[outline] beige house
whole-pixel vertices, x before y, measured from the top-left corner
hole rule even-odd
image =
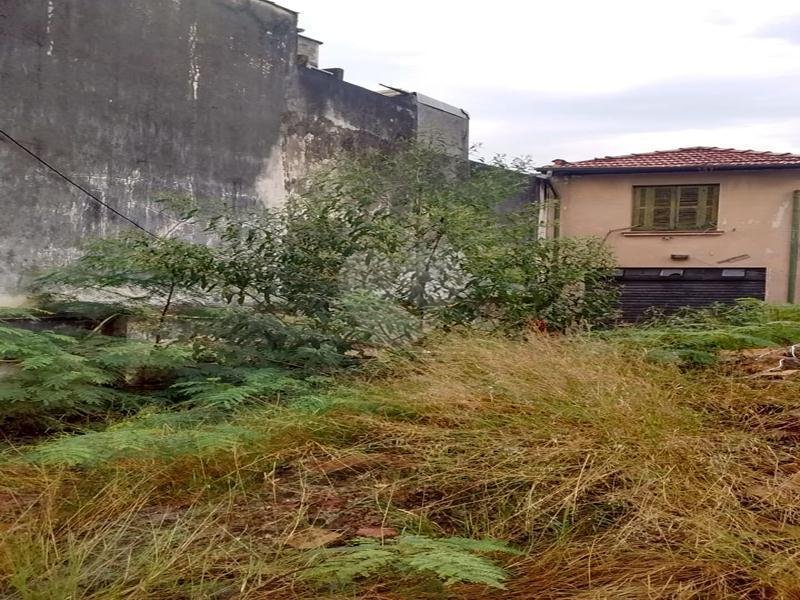
[[[764,298],[771,302],[794,302],[797,298],[796,287],[800,209],[800,155],[701,147],[695,147],[574,162],[557,160],[544,168],[559,200],[549,219],[550,234],[564,236],[594,235],[606,239],[616,254],[623,289],[622,310],[634,318],[650,306],[672,307],[709,304],[716,301],[730,302],[739,297]]]

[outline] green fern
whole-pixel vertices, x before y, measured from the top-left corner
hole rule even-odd
[[[192,352],[191,348],[180,346],[157,346],[147,342],[123,340],[119,341],[110,341],[105,338],[94,344],[88,341],[83,344],[84,352],[92,359],[93,363],[103,368],[121,375],[144,369],[155,370],[173,370],[180,366],[192,363]]]
[[[230,412],[255,401],[279,401],[311,395],[322,385],[320,378],[297,379],[276,368],[248,368],[231,365],[199,365],[195,363],[191,346],[178,344],[163,346],[141,341],[91,335],[81,338],[0,326],[0,357],[6,364],[0,376],[0,423],[29,429],[33,426],[50,428],[59,421],[103,415],[109,412],[129,412],[147,405],[163,405],[168,402],[180,402],[182,408]],[[159,391],[144,394],[143,389]]]
[[[161,378],[180,367],[192,364],[190,349],[177,346],[161,347],[142,341],[135,341],[91,335],[82,339],[48,332],[37,332],[0,325],[0,358],[5,363],[0,380],[0,424],[52,425],[55,419],[81,417],[111,410],[127,411],[159,399],[130,393],[129,388],[145,376]]]
[[[187,455],[196,456],[235,448],[255,439],[255,432],[243,427],[225,423],[198,425],[184,414],[176,414],[176,419],[164,418],[141,422],[134,420],[120,424],[103,431],[61,437],[35,447],[23,455],[24,459],[32,463],[87,467],[120,459],[130,460],[161,459],[167,460]]]
[[[15,307],[0,307],[0,322],[8,320],[13,320],[22,319],[34,321],[41,317],[52,313],[45,310],[35,308]]]
[[[74,338],[47,333],[40,333],[0,326],[0,355],[8,365],[0,384],[0,420],[27,418],[32,418],[48,412],[58,413],[62,416],[89,412],[101,406],[116,404],[128,399],[125,393],[105,387],[114,380],[114,375],[94,366],[89,359],[73,352],[78,343]]]
[[[279,399],[296,396],[310,392],[314,385],[314,381],[305,381],[291,377],[276,369],[256,369],[245,372],[241,380],[235,383],[223,381],[219,376],[200,380],[180,382],[172,386],[173,390],[186,397],[191,405],[231,410],[258,399]]]
[[[6,326],[0,326],[0,356],[4,359],[21,359],[33,357],[42,354],[56,354],[67,351],[65,349],[77,343],[76,339],[69,336],[50,333],[42,333]]]
[[[507,574],[505,570],[480,554],[487,553],[519,554],[516,550],[498,541],[457,538],[434,539],[422,536],[407,535],[384,541],[359,537],[352,546],[328,549],[317,554],[316,558],[319,562],[304,573],[303,578],[320,583],[336,582],[341,585],[347,585],[361,578],[376,575],[385,570],[393,571],[403,574],[432,574],[446,585],[461,583],[481,584],[503,590]]]

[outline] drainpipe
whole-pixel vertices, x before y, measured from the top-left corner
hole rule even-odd
[[[798,247],[800,240],[800,190],[794,190],[792,198],[791,231],[790,236],[789,261],[787,300],[788,303],[795,303],[797,278],[798,260]]]
[[[536,186],[537,196],[536,200],[538,204],[538,225],[536,233],[536,239],[541,240],[549,238],[548,232],[551,222],[550,207],[548,203],[547,192],[547,187],[550,182],[551,175],[549,172],[542,174],[536,173],[532,176],[538,180],[538,184]]]
[[[542,239],[556,239],[560,237],[560,197],[552,182],[553,171],[548,171],[544,173],[538,173],[534,175],[545,185],[540,185],[540,195],[539,218],[540,225],[537,238]],[[548,189],[552,191],[553,199],[548,198]]]

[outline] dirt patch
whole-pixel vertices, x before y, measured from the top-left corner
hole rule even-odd
[[[383,474],[375,465],[382,462],[382,457],[368,458],[355,456],[321,462],[307,461],[285,472],[275,482],[268,482],[259,494],[233,506],[224,517],[228,530],[237,535],[248,536],[297,548],[324,540],[323,546],[333,542],[338,545],[356,537],[377,537],[388,538],[397,535],[397,529],[386,523],[386,517],[375,497],[378,482]],[[326,532],[332,536],[330,542],[319,532]]]
[[[330,545],[342,538],[344,534],[317,527],[310,527],[305,529],[292,533],[286,541],[286,545],[296,549],[316,549]]]
[[[365,454],[356,453],[348,455],[326,459],[315,458],[307,467],[312,472],[329,476],[344,477],[368,472],[377,469],[384,469],[388,468],[399,469],[409,468],[411,465],[400,457],[383,453]]]
[[[0,533],[8,529],[19,516],[36,505],[39,501],[39,495],[30,493],[12,493],[4,491],[0,491]]]
[[[771,347],[719,352],[720,363],[724,369],[732,374],[746,375],[753,378],[779,380],[796,377],[800,372],[800,348],[793,347],[787,348],[783,347],[779,348]]]

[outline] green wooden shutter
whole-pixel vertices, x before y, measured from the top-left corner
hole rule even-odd
[[[696,220],[696,227],[699,229],[709,229],[709,190],[710,186],[698,186],[698,200]]]
[[[719,185],[689,185],[685,186],[634,186],[633,227],[645,230],[694,230],[715,228],[717,224],[719,189]]]
[[[680,186],[677,210],[676,228],[680,230],[685,230],[703,228],[706,218],[706,196],[707,186]]]
[[[675,187],[659,186],[654,188],[650,188],[653,192],[653,197],[652,228],[659,230],[666,230],[674,228],[675,202]]]
[[[646,229],[652,227],[652,218],[653,206],[652,197],[648,192],[653,188],[637,187],[634,190],[634,213],[633,226],[636,228]]]
[[[707,203],[705,228],[713,229],[717,228],[718,224],[719,193],[720,189],[719,185],[709,185],[707,188]]]

